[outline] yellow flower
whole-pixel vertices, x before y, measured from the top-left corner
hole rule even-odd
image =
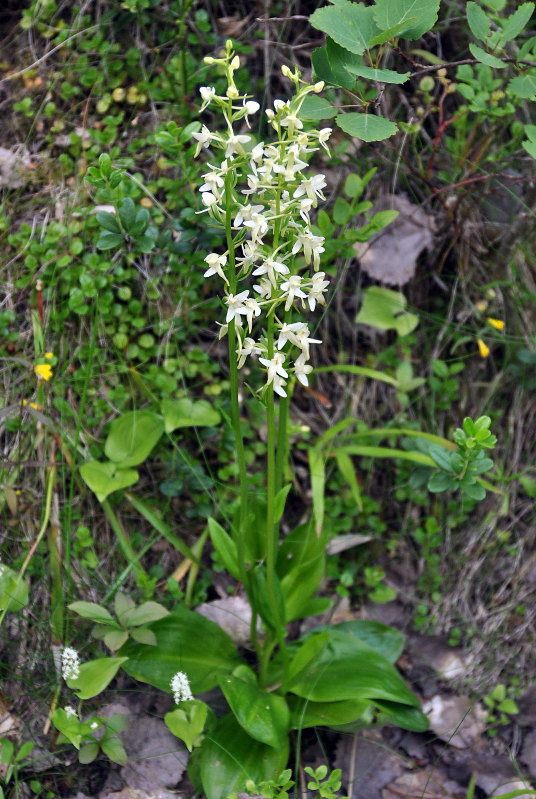
[[[48,364],[38,364],[34,367],[34,371],[38,378],[48,381],[52,375],[52,367]]]
[[[54,355],[53,352],[46,352],[44,356],[47,360],[49,360],[53,359]]]
[[[39,406],[36,403],[32,402],[28,402],[28,400],[24,399],[22,401],[22,405],[31,407],[37,410],[39,410]]]
[[[476,309],[481,313],[485,311],[488,305],[487,301],[483,300],[476,302]]]
[[[483,340],[479,338],[477,341],[478,346],[480,355],[483,359],[489,356],[490,351],[488,347]]]
[[[489,317],[488,316],[487,321],[491,326],[500,331],[504,330],[505,322],[502,320]]]

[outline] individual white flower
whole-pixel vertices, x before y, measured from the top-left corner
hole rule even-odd
[[[219,171],[213,171],[203,175],[205,183],[200,186],[199,191],[202,192],[210,192],[216,196],[218,200],[221,200],[222,194],[220,190],[224,187],[224,179]]]
[[[253,213],[250,219],[244,222],[244,226],[250,230],[251,240],[253,244],[264,236],[268,230],[268,221],[262,213]]]
[[[194,698],[191,692],[189,681],[187,676],[184,672],[178,671],[173,677],[171,681],[171,689],[173,693],[174,701],[177,706],[181,702],[191,700]]]
[[[289,274],[289,268],[283,263],[275,260],[271,257],[267,257],[253,272],[253,276],[267,274],[274,289],[277,285],[275,276],[275,272],[282,274]]]
[[[308,296],[302,291],[300,287],[302,279],[299,275],[292,275],[286,282],[282,283],[280,287],[282,291],[287,292],[287,299],[285,305],[285,311],[288,311],[291,307],[296,296],[297,297],[304,299]]]
[[[296,359],[294,366],[294,370],[297,380],[305,386],[308,386],[308,379],[307,375],[313,371],[313,367],[309,364],[307,364],[306,359],[303,353]]]
[[[241,340],[239,336],[239,346],[237,353],[239,357],[238,364],[238,369],[242,368],[248,356],[261,354],[262,350],[252,338],[248,337],[245,338],[243,343],[240,344]]]
[[[90,728],[93,730],[95,730],[99,728],[99,724],[97,721],[93,721],[90,725]]]
[[[271,383],[276,375],[284,378],[288,378],[288,374],[283,366],[286,357],[284,353],[276,351],[271,359],[263,358],[259,358],[259,362],[266,367],[268,371],[267,376],[267,386]]]
[[[250,115],[254,114],[259,111],[261,105],[257,102],[252,100],[244,100],[244,106],[246,110],[246,117]]]
[[[329,286],[329,281],[324,279],[326,274],[323,272],[318,272],[313,275],[309,292],[307,296],[307,300],[310,310],[314,312],[317,302],[322,305],[325,305],[324,293]]]
[[[300,215],[306,224],[310,224],[310,218],[309,213],[313,205],[313,201],[308,198],[303,198],[305,199],[300,200],[299,207],[299,211]]]
[[[294,323],[283,323],[279,331],[279,335],[277,343],[277,347],[280,351],[284,347],[287,342],[299,347],[298,333],[302,332],[304,328],[308,333],[308,329],[306,324],[302,322],[296,322]]]
[[[62,676],[65,681],[71,680],[75,680],[79,677],[80,669],[80,662],[78,654],[72,647],[64,647],[61,654],[62,668]]]
[[[326,144],[330,137],[332,132],[331,128],[327,127],[320,130],[318,136],[318,140],[320,145],[330,154],[329,149]]]
[[[279,396],[283,397],[287,397],[287,394],[284,388],[287,382],[276,374],[273,380],[273,384],[274,392],[278,394]]]
[[[241,206],[234,220],[234,226],[237,228],[244,224],[252,220],[253,215],[258,213],[263,210],[264,207],[261,205],[253,205],[249,204],[244,206]]]
[[[218,340],[221,340],[228,332],[228,325],[226,324],[222,324],[218,322],[216,322],[220,329],[218,335]]]
[[[216,93],[215,87],[200,87],[199,91],[203,100],[203,102],[200,108],[200,111],[203,111],[209,104],[212,100]]]
[[[205,125],[203,125],[201,131],[202,132],[193,132],[192,136],[198,141],[194,157],[197,157],[203,148],[207,149],[210,145],[213,135]]]
[[[217,198],[212,192],[204,191],[201,196],[203,204],[208,208],[212,207],[212,206],[217,204]]]
[[[317,196],[325,200],[325,197],[321,190],[326,186],[325,175],[319,174],[311,177],[303,179],[299,187],[294,191],[294,198],[298,198],[306,194],[313,204],[315,208],[317,204]]]
[[[237,324],[241,325],[240,314],[248,314],[248,309],[245,307],[244,302],[247,298],[250,290],[246,290],[236,295],[230,294],[226,297],[225,301],[228,307],[226,318],[227,325],[232,319],[235,319]]]
[[[246,155],[243,145],[251,141],[251,137],[244,134],[237,134],[231,133],[225,141],[226,146],[225,157],[227,158],[235,153],[242,156]]]
[[[256,245],[249,241],[244,241],[242,244],[243,257],[237,257],[236,260],[237,265],[242,269],[246,271],[256,262],[261,255]]]
[[[253,148],[250,154],[251,160],[256,163],[260,163],[264,155],[264,142],[260,142]]]
[[[249,298],[244,301],[244,305],[246,309],[246,317],[249,331],[250,333],[252,329],[253,317],[258,317],[261,313],[261,307],[255,298]]]
[[[296,344],[302,351],[304,355],[306,360],[309,360],[309,343],[322,343],[322,341],[311,338],[309,336],[310,331],[307,325],[303,325],[303,326],[296,334]]]
[[[320,254],[326,250],[323,246],[324,241],[324,237],[313,235],[307,227],[304,231],[299,234],[292,248],[292,254],[296,254],[303,248],[305,260],[307,264],[311,264],[311,259],[313,259],[314,270],[318,270],[320,263]]]
[[[204,272],[204,277],[208,277],[217,274],[228,284],[228,280],[224,273],[222,268],[226,265],[227,259],[227,255],[220,255],[216,253],[211,253],[205,257],[204,261],[208,264],[209,268],[208,270]]]
[[[71,706],[69,705],[64,708],[65,715],[66,713],[67,718],[73,717],[77,718],[77,713],[75,709]]]
[[[297,128],[299,130],[303,129],[303,122],[299,118],[295,112],[288,114],[281,119],[281,127],[288,127],[289,131],[289,137],[292,137],[294,132]]]
[[[262,298],[270,299],[272,292],[272,284],[268,278],[261,278],[258,284],[254,285],[253,288]]]

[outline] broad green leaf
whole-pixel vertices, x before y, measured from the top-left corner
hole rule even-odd
[[[163,400],[161,407],[161,411],[164,418],[165,428],[166,433],[173,432],[176,428],[189,427],[214,426],[219,424],[221,420],[220,413],[206,400],[193,401],[187,398],[176,400]]]
[[[377,69],[363,65],[355,66],[350,64],[346,67],[348,71],[357,76],[371,80],[394,84],[402,84],[406,82],[410,76],[410,72],[403,73],[399,73],[395,71],[386,69]]]
[[[510,80],[507,87],[507,91],[512,94],[523,99],[532,99],[536,94],[536,70],[529,70],[524,74],[516,77]]]
[[[381,141],[395,134],[398,129],[396,124],[385,118],[368,113],[352,113],[339,114],[336,119],[338,126],[348,134],[367,142]]]
[[[103,607],[93,602],[77,601],[68,605],[68,608],[76,613],[83,618],[90,619],[98,623],[115,625],[115,621],[112,615]]]
[[[157,443],[164,431],[164,423],[158,415],[148,410],[139,410],[124,413],[112,422],[105,444],[105,453],[108,458],[124,468],[135,466],[143,462]]]
[[[132,228],[136,219],[136,208],[133,200],[129,196],[123,200],[118,212],[119,217],[124,228],[127,233],[132,233],[131,227]]]
[[[114,602],[114,607],[115,613],[120,624],[124,624],[124,617],[128,618],[127,613],[136,607],[134,600],[129,595],[119,592],[115,595]]]
[[[423,732],[427,730],[429,726],[429,722],[427,718],[418,707],[408,707],[407,705],[376,699],[374,703],[376,707],[384,712],[385,718],[380,715],[379,721],[386,723],[393,723],[404,729],[419,732]]]
[[[325,99],[317,95],[308,95],[304,100],[301,107],[300,114],[301,119],[317,121],[331,118],[337,115],[338,109],[334,107]]]
[[[204,729],[208,712],[208,707],[205,703],[198,700],[190,700],[165,715],[164,721],[169,730],[177,737],[184,742],[190,753],[199,741]]]
[[[233,577],[238,580],[240,576],[240,571],[238,561],[237,547],[235,543],[232,539],[216,520],[209,518],[208,523],[209,532],[212,543],[215,549],[229,574]]]
[[[427,486],[428,490],[433,493],[440,493],[442,492],[456,489],[458,485],[458,481],[453,477],[443,472],[436,472],[429,478]]]
[[[257,783],[272,778],[286,767],[289,753],[288,739],[286,738],[280,748],[276,749],[251,738],[238,723],[232,713],[218,720],[215,726],[204,739],[200,757],[200,769],[203,788],[208,799],[227,799],[230,793],[244,792],[246,780],[250,779]]]
[[[309,615],[309,609],[312,602],[325,602],[325,600],[311,600],[323,577],[325,569],[325,547],[324,538],[318,537],[312,523],[307,523],[294,529],[285,539],[278,552],[277,571],[281,581],[281,587],[284,597],[287,622]],[[310,612],[322,612],[316,608]]]
[[[309,727],[324,726],[330,727],[347,724],[361,720],[361,727],[369,727],[374,719],[374,705],[367,699],[358,699],[335,702],[316,702],[289,694],[288,701],[291,712],[291,724],[293,729],[301,730]]]
[[[438,467],[446,472],[453,473],[454,471],[452,461],[452,457],[455,453],[451,452],[438,445],[431,445],[428,449],[428,453]]]
[[[286,616],[285,599],[283,590],[277,574],[275,574],[270,586],[267,579],[266,568],[264,564],[259,564],[252,570],[250,579],[251,588],[253,592],[253,604],[264,622],[275,631],[285,624]]]
[[[343,225],[347,224],[352,215],[352,209],[349,203],[342,197],[337,197],[333,209],[333,220],[338,225]]]
[[[82,746],[79,751],[78,758],[79,762],[83,764],[88,764],[93,762],[96,758],[98,754],[99,750],[99,744],[96,742],[91,742]]]
[[[105,231],[100,234],[96,244],[97,248],[104,250],[108,250],[117,247],[125,245],[125,240],[124,235]]]
[[[80,673],[76,680],[69,679],[67,682],[68,686],[75,691],[79,699],[88,699],[96,696],[104,690],[115,676],[119,668],[127,661],[128,657],[117,657],[113,658],[101,658],[83,663],[80,667]]]
[[[139,475],[135,469],[127,469],[119,468],[115,463],[107,462],[91,461],[83,464],[80,468],[80,473],[83,479],[88,486],[95,494],[100,502],[113,492],[132,485],[138,481]]]
[[[309,21],[313,27],[326,33],[337,43],[351,52],[360,55],[364,52],[367,46],[367,42],[380,32],[374,21],[374,8],[351,2],[339,2],[336,7],[330,6],[318,9],[310,16]]]
[[[352,620],[354,621],[342,622],[332,627],[332,629],[340,631],[348,635],[353,636],[367,644],[393,664],[397,661],[403,651],[404,643],[404,635],[399,631],[381,623],[369,620]]]
[[[347,89],[352,89],[355,85],[355,79],[345,70],[340,70],[336,72],[329,63],[326,46],[314,50],[311,57],[312,64],[316,78],[323,80],[326,84]]]
[[[192,692],[197,693],[209,690],[217,685],[221,677],[231,672],[241,662],[231,638],[217,625],[199,614],[179,606],[164,618],[152,624],[151,628],[157,639],[157,647],[142,645],[130,640],[120,649],[120,654],[130,658],[123,668],[134,678],[169,692],[172,678],[179,671],[184,671],[189,678]]]
[[[467,22],[474,36],[481,41],[485,41],[491,30],[491,21],[481,7],[477,3],[470,0],[466,5]]]
[[[375,46],[380,45],[398,36],[410,25],[412,25],[417,21],[417,17],[411,17],[383,31],[368,42],[368,47],[371,48]],[[437,63],[441,60],[439,58],[438,61],[432,63]],[[433,59],[434,55],[430,55]]]
[[[395,329],[400,337],[407,335],[417,327],[420,319],[415,315],[405,311],[407,300],[402,293],[376,286],[371,286],[365,292],[361,308],[356,318],[356,323],[366,324],[377,329],[384,330]]]
[[[128,632],[121,630],[113,630],[106,633],[101,637],[107,647],[112,651],[115,652],[125,643],[128,638]]]
[[[344,82],[341,79],[341,85],[345,86],[349,82],[351,88],[355,87],[356,78],[349,73],[348,68],[351,65],[358,65],[362,63],[362,57],[337,44],[331,37],[326,37],[326,50],[329,63],[335,75],[342,79],[345,75]]]
[[[460,483],[460,489],[471,498],[475,500],[480,501],[484,499],[486,494],[484,487],[478,483],[469,483],[464,481]]]
[[[304,641],[293,658],[289,665],[287,678],[289,687],[291,687],[293,682],[300,679],[304,670],[310,667],[312,662],[316,659],[326,646],[329,638],[329,632],[323,634],[313,635]]]
[[[488,66],[499,69],[507,67],[507,64],[495,56],[487,52],[473,43],[469,43],[469,49],[474,58],[475,58],[480,62]]]
[[[118,223],[115,217],[112,213],[101,211],[96,214],[96,218],[100,225],[108,231],[116,234],[120,234],[122,242],[124,241],[123,237],[120,231]]]
[[[130,631],[130,634],[133,640],[139,643],[152,646],[157,646],[157,641],[156,637],[150,629],[143,627],[140,628],[135,628]],[[120,647],[125,643],[126,637],[125,640],[121,641]]]
[[[432,29],[437,20],[440,0],[376,0],[374,11],[374,17],[377,24],[382,31],[386,31],[396,26],[403,26],[398,35],[403,34],[403,38],[412,40],[420,38],[425,33]]]
[[[520,5],[514,13],[508,17],[504,25],[501,38],[504,43],[514,39],[524,30],[534,11],[535,6],[534,2],[525,2]]]
[[[240,725],[252,738],[275,748],[279,748],[285,744],[290,726],[290,713],[284,698],[276,694],[263,690],[249,680],[243,679],[235,675],[229,675],[220,681],[220,687],[231,709]]]
[[[367,242],[377,233],[382,230],[398,217],[399,213],[395,209],[376,212],[368,223],[346,235],[348,240],[354,242]]]
[[[148,601],[127,612],[125,624],[129,627],[142,626],[158,620],[168,615],[169,611],[162,605],[154,601]]]
[[[5,564],[0,563],[0,611],[18,611],[25,607],[28,602],[28,587],[24,579],[21,579],[17,573]]]
[[[317,702],[326,702],[356,699],[383,699],[416,707],[420,706],[417,699],[388,660],[367,644],[351,635],[335,631],[332,639],[326,648],[314,662],[311,668],[305,671],[303,679],[292,686],[292,693]]]
[[[104,738],[101,742],[101,747],[103,752],[111,761],[120,765],[126,765],[128,761],[127,754],[121,741],[117,736]]]

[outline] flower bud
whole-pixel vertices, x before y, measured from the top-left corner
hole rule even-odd
[[[315,93],[319,93],[324,89],[325,83],[324,81],[320,81],[315,84],[314,83],[313,89]]]
[[[235,70],[239,68],[240,64],[240,60],[238,55],[235,55],[232,60],[230,65],[233,70]]]
[[[288,78],[292,79],[292,73],[288,65],[283,65],[281,68],[282,75]]]
[[[209,56],[205,56],[204,59],[204,63],[209,64],[213,64],[217,61],[214,58]]]
[[[234,86],[229,86],[226,92],[227,97],[230,99],[236,99],[239,97],[239,93],[236,87]]]

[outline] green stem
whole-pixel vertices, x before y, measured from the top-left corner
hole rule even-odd
[[[247,591],[248,585],[245,558],[245,532],[247,521],[248,481],[247,483],[246,463],[240,418],[238,369],[236,353],[236,331],[234,318],[228,324],[228,343],[230,378],[231,404],[231,415],[235,441],[237,465],[239,470],[240,500],[239,526],[235,534],[241,579]],[[230,294],[236,294],[237,281],[235,257],[235,247],[232,231],[232,207],[233,203],[231,183],[231,176],[227,174],[225,180],[225,227],[229,267],[228,272],[229,288]]]
[[[135,552],[117,516],[106,498],[101,503],[101,504],[107,518],[117,538],[120,547],[125,557],[129,563],[135,576],[136,582],[140,585],[146,584],[148,580],[148,576],[139,562],[139,557]]]

